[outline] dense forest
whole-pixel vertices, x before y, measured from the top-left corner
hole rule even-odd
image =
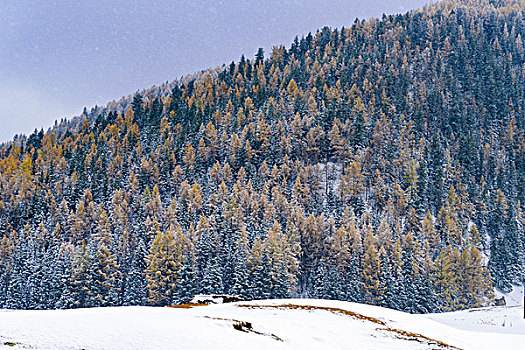
[[[412,312],[444,311],[491,304],[494,286],[505,292],[525,278],[525,49],[525,1],[441,1],[407,13],[351,22],[348,28],[320,30],[296,40],[288,47],[278,46],[266,57],[262,49],[253,57],[146,90],[102,108],[96,107],[71,120],[63,120],[48,130],[17,137],[0,148],[0,308],[46,309],[122,305],[165,305],[187,301],[195,293],[230,293],[249,299],[296,297],[328,298],[364,302]]]

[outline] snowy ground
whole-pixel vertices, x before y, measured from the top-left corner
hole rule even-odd
[[[446,313],[425,315],[428,318],[443,323],[458,329],[481,332],[488,332],[525,335],[525,326],[524,311],[522,306],[514,306],[504,307],[491,307],[475,309]]]
[[[436,315],[412,315],[388,309],[360,304],[336,301],[297,299],[289,299],[205,306],[188,309],[137,307],[104,308],[48,311],[16,311],[0,310],[0,348],[19,349],[251,349],[485,349],[519,349],[525,342],[524,322],[521,317],[523,308],[489,308]],[[252,328],[241,331],[232,328],[237,321],[251,322]],[[492,317],[496,324],[487,328],[484,323],[477,323],[476,318]],[[512,323],[513,332],[504,333],[509,329],[499,323],[502,316]]]

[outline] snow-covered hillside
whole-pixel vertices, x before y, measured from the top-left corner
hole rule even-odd
[[[490,332],[525,335],[525,326],[523,304],[524,297],[523,292],[523,286],[514,285],[511,292],[505,294],[495,289],[495,296],[498,298],[504,297],[506,303],[506,307],[488,307],[445,313],[432,314],[426,315],[429,318],[443,323],[459,329],[482,332]]]
[[[189,309],[142,307],[125,307],[43,311],[18,311],[0,310],[0,348],[25,349],[236,349],[467,349],[517,349],[525,342],[524,323],[518,308],[489,308],[463,312],[437,315],[414,315],[374,306],[336,301],[299,299],[287,299],[204,306]],[[502,334],[497,326],[489,329],[495,333],[483,333],[487,328],[476,326],[475,317],[499,316],[506,313],[519,334]],[[470,330],[463,330],[443,323],[461,326],[455,322],[457,315],[470,314]],[[241,330],[234,329],[234,324],[238,324]]]
[[[509,306],[507,307],[490,307],[453,312],[427,315],[428,318],[435,320],[459,329],[481,332],[489,332],[525,335],[525,321],[523,318],[523,306]]]
[[[495,289],[495,294],[496,298],[501,298],[502,296],[505,300],[506,307],[507,306],[518,306],[523,305],[524,299],[524,287],[520,285],[513,285],[512,288],[511,292],[507,293],[503,293]]]

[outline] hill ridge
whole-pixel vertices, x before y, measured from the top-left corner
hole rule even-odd
[[[0,308],[63,308],[116,305],[165,305],[184,301],[197,293],[231,293],[250,299],[304,296],[360,301],[416,313],[451,310],[491,304],[493,285],[506,292],[524,277],[525,134],[524,97],[523,2],[447,1],[418,10],[371,20],[356,21],[347,29],[324,28],[295,41],[288,47],[275,47],[269,59],[261,49],[253,60],[245,59],[149,90],[147,95],[135,94],[50,130],[17,139],[0,147]]]

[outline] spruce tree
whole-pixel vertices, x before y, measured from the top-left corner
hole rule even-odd
[[[180,270],[177,282],[177,303],[181,304],[189,302],[195,295],[197,293],[198,287],[197,275],[195,271],[194,263],[191,258],[191,257],[187,256],[184,258],[184,262]]]

